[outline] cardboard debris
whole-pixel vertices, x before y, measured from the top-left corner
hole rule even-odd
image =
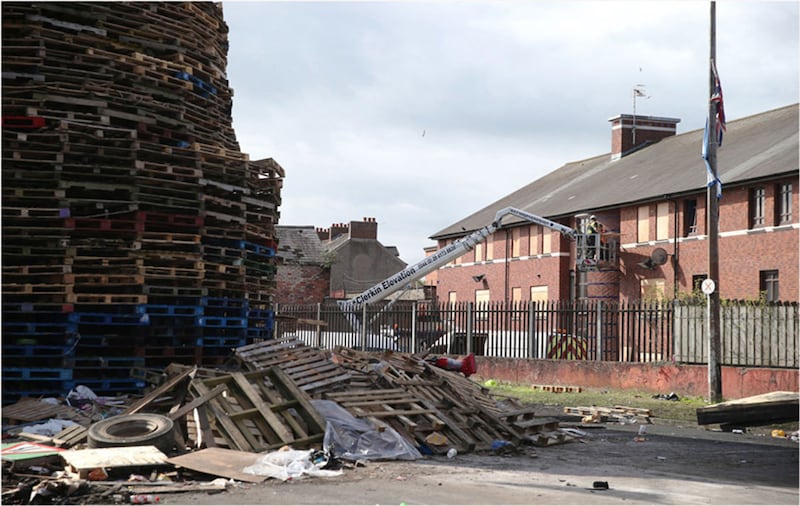
[[[166,461],[174,465],[212,475],[233,479],[240,481],[256,483],[264,481],[267,477],[245,473],[243,469],[254,464],[260,455],[254,453],[220,448],[208,448],[187,454],[170,458]]]

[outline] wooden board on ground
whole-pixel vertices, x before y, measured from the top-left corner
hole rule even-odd
[[[65,469],[73,476],[82,479],[86,479],[89,472],[94,469],[99,468],[111,469],[129,467],[154,467],[163,465],[167,463],[167,456],[154,446],[132,446],[128,447],[97,448],[78,450],[67,450],[60,453],[66,464]]]
[[[173,465],[216,476],[233,479],[240,481],[256,483],[264,481],[267,477],[245,473],[243,469],[256,463],[259,455],[254,453],[220,448],[208,448],[191,453],[170,458],[166,461]]]
[[[32,422],[52,418],[69,419],[80,423],[85,421],[89,423],[89,419],[82,415],[74,408],[63,405],[56,405],[31,398],[23,398],[16,403],[2,408],[2,418],[9,421],[9,424],[14,425],[24,422]]]
[[[703,425],[713,424],[747,426],[794,421],[798,421],[798,400],[800,396],[797,392],[778,391],[720,403],[696,409],[698,424]]]
[[[638,419],[640,418],[647,423],[652,423],[651,419],[652,413],[650,409],[630,407],[625,406],[603,407],[592,406],[590,407],[564,407],[564,412],[568,414],[579,415],[583,417],[587,422],[589,417],[596,417],[599,423],[604,417],[617,419],[619,421],[629,421],[633,418]]]

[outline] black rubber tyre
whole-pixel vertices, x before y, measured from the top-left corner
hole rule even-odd
[[[175,442],[173,431],[174,424],[170,418],[156,414],[140,413],[142,414],[121,415],[105,419],[90,426],[88,430],[88,447],[93,448],[121,447],[136,446],[155,446],[164,453],[172,450]]]

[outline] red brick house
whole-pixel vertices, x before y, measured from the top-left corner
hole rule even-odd
[[[469,301],[600,299],[615,301],[636,301],[653,297],[672,297],[692,291],[708,272],[706,223],[706,172],[701,154],[703,129],[676,135],[677,118],[620,115],[610,119],[612,127],[611,152],[566,165],[430,236],[441,247],[491,222],[497,210],[512,206],[577,229],[588,214],[595,214],[609,233],[606,238],[616,246],[617,259],[587,273],[576,269],[575,242],[554,231],[514,219],[505,220],[501,229],[482,245],[428,277],[426,283],[436,286],[440,300]],[[724,191],[719,207],[719,295],[724,299],[757,299],[798,301],[800,226],[798,207],[798,104],[728,122],[723,144],[718,151],[718,168]]]

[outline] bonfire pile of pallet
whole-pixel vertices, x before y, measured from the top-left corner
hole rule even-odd
[[[391,428],[424,454],[442,455],[452,448],[462,453],[503,448],[507,451],[522,445],[544,446],[564,442],[573,437],[553,418],[536,418],[532,409],[512,400],[497,401],[483,386],[459,373],[440,368],[426,361],[424,356],[389,352],[362,352],[347,348],[324,350],[308,346],[297,338],[285,338],[239,347],[225,368],[209,368],[172,364],[160,371],[149,371],[148,381],[154,386],[149,393],[128,404],[123,414],[154,413],[168,416],[174,423],[177,446],[185,448],[215,448],[251,452],[264,452],[288,446],[298,449],[322,448],[327,422],[314,407],[313,400],[333,400],[355,417],[368,421],[379,430]],[[78,444],[82,441],[73,428],[70,444]]]
[[[482,386],[459,373],[439,368],[427,362],[424,356],[389,352],[363,352],[341,347],[328,351],[308,346],[298,338],[292,337],[239,347],[235,350],[234,359],[226,369],[201,368],[172,364],[164,372],[164,382],[125,412],[130,414],[144,410],[168,413],[178,427],[179,439],[191,446],[215,447],[254,452],[273,450],[287,445],[297,448],[321,447],[327,424],[311,403],[312,399],[333,400],[357,418],[369,420],[377,427],[391,427],[410,443],[433,454],[442,454],[453,448],[462,453],[497,448],[499,441],[505,446],[525,444],[546,445],[563,442],[569,438],[554,419],[535,418],[533,410],[507,401],[501,405]]]

